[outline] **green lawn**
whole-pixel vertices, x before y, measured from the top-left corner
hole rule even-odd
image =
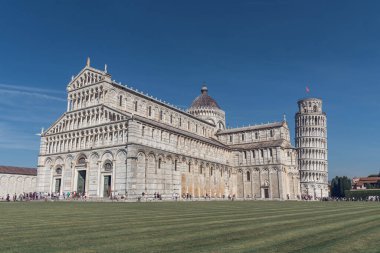
[[[151,203],[106,203],[58,202],[0,203],[0,252],[142,252],[380,252],[380,203],[362,202],[304,202],[248,201],[216,202],[173,202]]]

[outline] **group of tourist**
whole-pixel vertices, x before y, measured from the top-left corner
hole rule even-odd
[[[341,198],[336,197],[332,198],[328,198],[329,201],[375,201],[380,202],[380,196],[367,196],[369,197],[354,198],[356,197],[348,198],[343,197]]]
[[[75,192],[65,192],[61,194],[57,193],[29,192],[31,193],[23,193],[18,195],[16,194],[11,195],[9,194],[3,197],[0,197],[0,201],[12,202],[20,201],[24,201],[45,200],[80,200],[86,200],[86,195]]]
[[[75,191],[71,192],[63,192],[62,195],[58,193],[52,193],[49,195],[51,199],[57,200],[61,199],[66,200],[86,200],[87,198],[87,197],[84,193],[80,193]]]
[[[154,196],[154,200],[162,200],[162,195],[158,192],[156,193],[155,191]]]
[[[21,201],[25,201],[38,200],[43,199],[43,194],[41,193],[34,192],[30,192],[28,193],[24,193],[17,195],[18,194],[13,194],[12,196],[9,194],[8,194],[5,196],[0,198],[1,201],[8,201],[6,202],[14,201],[12,202]]]
[[[62,194],[56,193],[45,193],[37,192],[23,193],[18,195],[16,194],[11,195],[9,194],[3,197],[0,197],[0,201],[14,202],[19,201],[46,200],[79,200],[86,201],[87,197],[85,194],[76,192],[63,192]],[[298,195],[297,198],[299,200],[310,201],[314,200],[325,201],[375,201],[380,202],[380,196],[371,196],[363,198],[350,198],[326,197],[322,198],[314,197],[310,195]],[[158,192],[154,192],[154,194],[150,196],[144,192],[137,199],[137,201],[161,200],[163,199],[162,195]],[[179,200],[184,200],[189,201],[193,200],[192,194],[188,193],[183,193],[181,196],[177,193],[172,193],[172,200],[178,201]],[[109,197],[110,200],[128,200],[127,192],[125,195],[115,195],[114,197],[112,193]],[[211,195],[207,194],[198,199],[211,200]],[[232,201],[236,199],[235,193],[234,195],[228,195],[227,199]],[[227,196],[223,195],[221,199],[225,200]],[[249,194],[246,199],[251,199]],[[257,199],[255,195],[253,199]],[[289,199],[289,196],[286,197]]]
[[[138,196],[137,201],[149,201],[154,200],[152,201],[158,200],[162,200],[162,195],[158,192],[154,192],[153,196],[149,196],[147,193],[143,192],[142,191],[141,197],[139,197]],[[192,194],[188,193],[183,193],[181,196],[177,193],[173,193],[172,196],[172,200],[178,201],[179,200],[184,200],[189,201],[193,200],[193,198]],[[196,199],[198,200],[202,199],[207,200],[211,200],[212,196],[206,193],[207,194],[199,198]],[[228,195],[228,200],[233,200],[236,198],[235,194],[231,195]],[[226,199],[226,197],[224,194],[221,198]]]
[[[192,194],[187,193],[183,193],[182,195],[182,199],[185,200],[192,200],[193,198]],[[211,200],[212,196],[207,193],[206,194],[200,197],[199,199],[210,200]],[[233,195],[230,194],[227,196],[228,200],[234,200],[236,198],[234,193]],[[222,198],[223,200],[226,199],[226,195],[222,195]],[[212,198],[215,199],[220,199],[218,198]]]

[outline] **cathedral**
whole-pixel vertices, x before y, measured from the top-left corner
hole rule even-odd
[[[188,109],[184,110],[137,90],[113,81],[106,68],[102,70],[91,67],[89,58],[85,67],[67,85],[67,110],[47,130],[42,132],[37,172],[37,192],[60,193],[75,192],[91,199],[98,199],[116,196],[131,199],[136,199],[142,196],[150,198],[157,192],[165,199],[172,199],[174,195],[182,197],[220,199],[231,197],[239,199],[258,199],[295,200],[307,195],[315,199],[328,196],[327,177],[327,143],[326,116],[322,109],[322,103],[320,99],[309,98],[298,101],[299,111],[296,115],[296,148],[291,145],[290,132],[286,121],[236,128],[226,128],[225,111],[209,94],[208,89],[205,84]]]

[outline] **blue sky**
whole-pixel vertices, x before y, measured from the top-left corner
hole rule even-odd
[[[286,114],[294,139],[294,115],[297,109],[297,100],[305,96],[305,86],[310,85],[311,95],[322,98],[328,118],[329,156],[330,178],[337,175],[362,176],[378,172],[380,168],[380,120],[379,116],[380,102],[380,26],[380,1],[269,1],[263,0],[235,1],[8,1],[2,0],[0,7],[0,164],[36,167],[40,138],[35,135],[41,128],[50,126],[66,109],[66,87],[72,75],[77,74],[85,65],[86,57],[90,55],[92,65],[103,69],[105,62],[114,79],[184,108],[199,94],[202,81],[207,83],[209,92],[226,112],[229,127],[278,121]]]

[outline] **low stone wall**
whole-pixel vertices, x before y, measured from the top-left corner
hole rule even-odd
[[[36,176],[30,175],[8,174],[0,174],[0,199],[3,198],[5,199],[8,193],[12,197],[15,193],[18,197],[20,194],[34,192],[36,191]]]

